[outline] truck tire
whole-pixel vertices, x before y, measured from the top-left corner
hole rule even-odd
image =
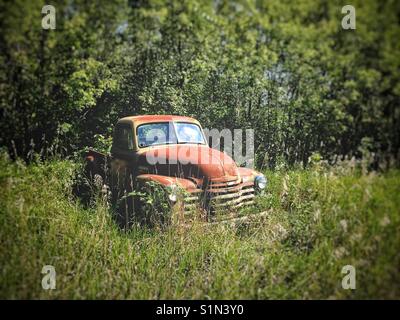
[[[119,187],[114,187],[112,191],[112,198],[114,202],[115,206],[115,213],[116,221],[119,226],[124,229],[129,229],[137,220],[137,202],[136,198],[133,193],[134,193],[133,180],[132,175],[128,175],[127,181],[124,184],[125,186],[122,191],[117,188]]]

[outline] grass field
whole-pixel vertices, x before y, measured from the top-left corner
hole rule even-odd
[[[343,167],[326,169],[316,167],[306,170],[266,172],[270,184],[267,192],[248,213],[268,211],[268,216],[248,225],[219,225],[205,226],[195,223],[188,228],[169,227],[165,230],[134,227],[130,232],[122,231],[115,225],[107,208],[100,201],[90,209],[85,209],[72,195],[71,191],[77,165],[69,161],[54,161],[26,166],[21,162],[13,163],[3,154],[0,160],[0,237],[1,241],[0,254],[1,273],[0,280],[0,298],[25,298],[44,299],[48,298],[133,299],[165,298],[170,299],[190,298],[209,299],[281,299],[400,298],[400,171],[393,170],[382,174],[374,172],[363,174],[358,170]],[[56,271],[56,290],[44,290],[41,285],[43,265],[53,265]],[[345,264],[356,267],[356,290],[342,289],[342,268]]]

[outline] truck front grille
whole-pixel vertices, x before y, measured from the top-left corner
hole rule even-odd
[[[206,196],[209,200],[209,207],[214,210],[217,210],[221,208],[237,208],[245,205],[249,205],[253,203],[255,195],[254,185],[253,182],[246,183],[242,183],[239,181],[230,181],[226,182],[222,182],[210,183],[206,191]]]
[[[210,182],[207,187],[203,192],[191,193],[185,197],[184,206],[185,211],[189,211],[199,206],[204,208],[208,211],[213,212],[220,210],[224,210],[238,208],[243,206],[250,205],[254,202],[255,192],[253,181],[244,183],[236,180],[230,180],[232,181],[218,182]]]

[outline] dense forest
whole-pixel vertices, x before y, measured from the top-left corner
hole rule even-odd
[[[42,25],[44,1],[18,1],[0,1],[0,95],[1,121],[0,142],[10,153],[29,160],[36,153],[44,158],[53,154],[69,155],[87,146],[105,147],[109,141],[115,121],[122,116],[142,114],[175,114],[192,116],[200,120],[205,128],[255,128],[256,154],[258,163],[273,168],[280,164],[306,164],[313,153],[333,163],[344,156],[360,158],[366,153],[374,159],[371,163],[385,166],[399,162],[400,132],[400,41],[400,1],[379,1],[353,0],[352,4],[356,11],[356,30],[343,30],[342,25],[344,1],[312,0],[224,1],[101,0],[93,1],[78,0],[52,1],[56,11],[56,29],[43,30]]]

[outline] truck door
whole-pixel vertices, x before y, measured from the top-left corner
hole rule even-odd
[[[125,123],[118,123],[115,128],[111,153],[112,160],[111,161],[111,174],[112,184],[120,191],[124,190],[128,185],[133,184],[134,170],[136,163],[136,153],[134,149],[133,129],[132,125]]]

